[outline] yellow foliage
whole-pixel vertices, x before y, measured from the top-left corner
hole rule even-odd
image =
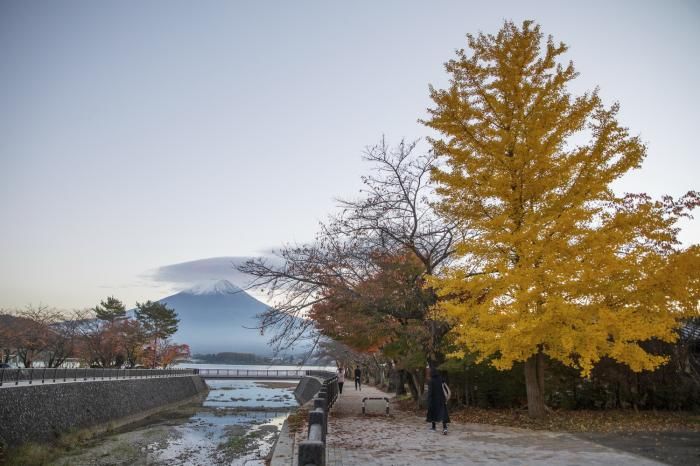
[[[442,134],[430,142],[446,164],[433,172],[441,199],[439,210],[463,228],[466,238],[456,246],[460,260],[430,281],[441,298],[438,310],[461,324],[454,327],[457,342],[504,370],[540,351],[587,374],[604,355],[630,366],[635,371],[652,370],[666,361],[643,350],[638,343],[654,338],[674,342],[680,318],[698,314],[700,256],[697,246],[682,250],[676,238],[676,220],[697,203],[697,193],[690,193],[678,203],[667,198],[656,203],[644,195],[617,196],[609,185],[642,162],[647,148],[617,122],[618,104],[605,108],[596,90],[576,97],[567,92],[567,84],[577,76],[572,62],[562,66],[557,60],[568,48],[563,44],[555,44],[551,37],[544,44],[540,27],[526,21],[521,28],[508,21],[496,35],[467,36],[471,55],[462,50],[445,66],[452,80],[449,89],[430,89],[434,105],[425,124]]]

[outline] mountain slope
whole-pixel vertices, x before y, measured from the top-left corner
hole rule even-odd
[[[197,286],[193,288],[159,300],[175,310],[180,320],[178,331],[173,337],[176,342],[189,344],[193,353],[244,352],[265,355],[272,354],[268,342],[269,336],[262,336],[256,328],[259,324],[256,315],[265,311],[268,307],[225,279],[220,281]]]

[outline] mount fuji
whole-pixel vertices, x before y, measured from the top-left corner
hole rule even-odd
[[[263,336],[257,328],[260,325],[256,315],[268,310],[268,306],[249,295],[245,291],[226,280],[205,283],[159,300],[176,311],[180,320],[177,333],[173,337],[176,342],[190,345],[192,353],[207,353],[230,352],[252,353],[260,355],[270,355],[272,351],[268,342],[269,336]]]

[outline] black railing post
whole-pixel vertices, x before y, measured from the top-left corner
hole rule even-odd
[[[309,434],[311,430],[312,424],[319,424],[323,427],[321,440],[324,442],[326,441],[327,427],[327,414],[321,409],[315,409],[309,412],[309,418],[308,425],[307,438],[309,438]]]
[[[330,409],[329,403],[328,394],[326,390],[325,391],[323,386],[317,396],[322,399],[323,399],[324,403],[323,407],[324,411],[325,412],[326,412]]]

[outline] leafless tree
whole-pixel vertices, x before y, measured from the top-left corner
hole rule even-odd
[[[62,315],[56,310],[44,305],[35,306],[29,306],[15,313],[19,320],[16,329],[17,333],[16,336],[18,344],[17,353],[18,359],[23,363],[24,367],[31,367],[35,361],[41,358],[48,347],[53,336],[51,326],[62,320]]]
[[[75,356],[78,344],[78,340],[80,336],[79,331],[80,322],[79,318],[80,314],[75,313],[66,319],[59,319],[49,326],[49,333],[46,346],[43,357],[47,367],[59,367],[69,358]]]
[[[82,312],[80,317],[76,319],[77,326],[80,342],[80,353],[81,357],[89,366],[104,367],[119,367],[126,361],[120,344],[121,340],[121,336],[116,323],[97,319],[93,308]]]
[[[286,247],[277,252],[275,259],[261,258],[248,261],[238,269],[254,277],[251,288],[261,288],[267,291],[273,302],[272,307],[261,316],[261,330],[273,333],[272,341],[280,348],[285,348],[303,338],[313,338],[319,341],[312,321],[305,319],[308,311],[334,294],[343,293],[351,296],[355,285],[377,271],[371,255],[376,253],[395,254],[410,251],[424,266],[424,275],[432,274],[451,259],[458,229],[452,224],[446,222],[434,211],[431,201],[434,196],[433,187],[430,183],[430,172],[437,158],[431,153],[417,155],[417,141],[408,143],[403,140],[393,149],[382,139],[379,144],[365,148],[364,159],[373,165],[371,173],[363,178],[364,187],[357,199],[339,199],[340,212],[321,225],[316,241],[312,244]],[[446,325],[430,322],[433,340],[439,340],[447,330]],[[426,302],[426,315],[431,302]]]
[[[431,274],[451,258],[457,230],[455,225],[444,220],[433,208],[434,188],[430,181],[430,173],[436,162],[436,155],[432,152],[416,156],[417,141],[410,142],[402,141],[395,148],[391,148],[383,137],[379,144],[365,148],[364,159],[372,164],[373,169],[370,175],[363,177],[364,188],[359,198],[352,200],[344,199],[339,201],[343,210],[337,221],[331,223],[334,233],[360,237],[380,250],[409,250],[424,264],[426,274]]]
[[[17,350],[20,345],[19,340],[21,320],[8,310],[1,310],[0,315],[0,362],[4,363],[8,363],[17,356]]]
[[[266,291],[274,304],[260,316],[260,331],[272,333],[271,341],[279,351],[289,348],[302,340],[312,340],[314,348],[318,344],[320,337],[314,330],[313,322],[307,318],[308,311],[316,304],[325,300],[327,295],[334,291],[352,292],[353,286],[365,275],[370,264],[365,258],[367,246],[354,241],[352,237],[342,237],[330,234],[324,225],[314,245],[288,246],[278,251],[274,259],[266,258],[253,259],[239,266],[239,270],[255,278],[249,288],[259,288]]]

